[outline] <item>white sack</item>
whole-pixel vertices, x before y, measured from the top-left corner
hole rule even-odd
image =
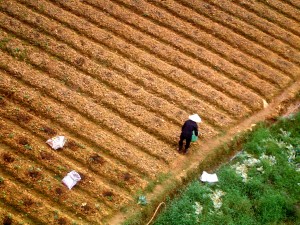
[[[46,143],[50,145],[54,150],[56,150],[63,147],[66,141],[65,137],[63,136],[57,136],[55,137],[54,137],[46,141]]]
[[[62,182],[70,189],[75,185],[76,185],[77,182],[81,180],[81,178],[79,174],[75,171],[74,170],[70,172],[63,178]]]
[[[201,176],[200,175],[200,180],[203,182],[218,182],[218,178],[216,174],[209,174],[205,171],[204,170]]]

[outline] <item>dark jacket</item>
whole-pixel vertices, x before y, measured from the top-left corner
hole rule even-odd
[[[181,135],[186,138],[191,138],[192,136],[192,132],[194,131],[196,136],[198,136],[198,127],[197,123],[191,120],[187,120],[182,127],[182,131]]]

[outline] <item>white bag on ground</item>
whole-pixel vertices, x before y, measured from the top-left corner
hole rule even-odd
[[[201,176],[200,175],[200,180],[203,182],[218,182],[218,178],[216,174],[210,174],[205,171],[204,170]]]
[[[79,174],[75,171],[74,170],[70,172],[63,178],[62,182],[70,189],[75,185],[76,185],[77,182],[81,180],[81,178]]]
[[[50,145],[52,148],[56,150],[63,147],[66,141],[65,137],[63,136],[57,136],[55,137],[54,137],[46,141],[46,143]]]

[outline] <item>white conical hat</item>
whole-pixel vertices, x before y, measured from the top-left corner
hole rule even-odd
[[[189,118],[191,120],[197,123],[200,123],[201,121],[201,119],[199,115],[197,114],[192,114],[194,115],[190,115]]]

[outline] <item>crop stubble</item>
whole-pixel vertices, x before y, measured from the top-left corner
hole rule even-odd
[[[163,1],[97,0],[55,0],[11,0],[0,2],[0,163],[0,181],[1,199],[6,204],[7,212],[0,210],[0,217],[3,222],[12,220],[32,224],[69,224],[74,223],[101,224],[126,205],[131,204],[137,191],[144,188],[160,174],[170,172],[169,165],[177,160],[176,146],[181,124],[192,113],[198,112],[205,122],[200,125],[201,138],[207,140],[217,136],[263,108],[263,100],[270,101],[299,78],[300,51],[299,39],[299,5],[296,1],[282,2],[277,0],[272,2],[235,0],[223,2],[214,0],[202,1],[170,0]],[[72,169],[79,171],[83,179],[72,191],[67,191],[60,181],[65,174]],[[55,152],[45,145],[46,140],[56,134],[64,134],[69,139],[63,150]],[[25,220],[19,213],[28,215]],[[197,151],[197,144],[191,149]]]

